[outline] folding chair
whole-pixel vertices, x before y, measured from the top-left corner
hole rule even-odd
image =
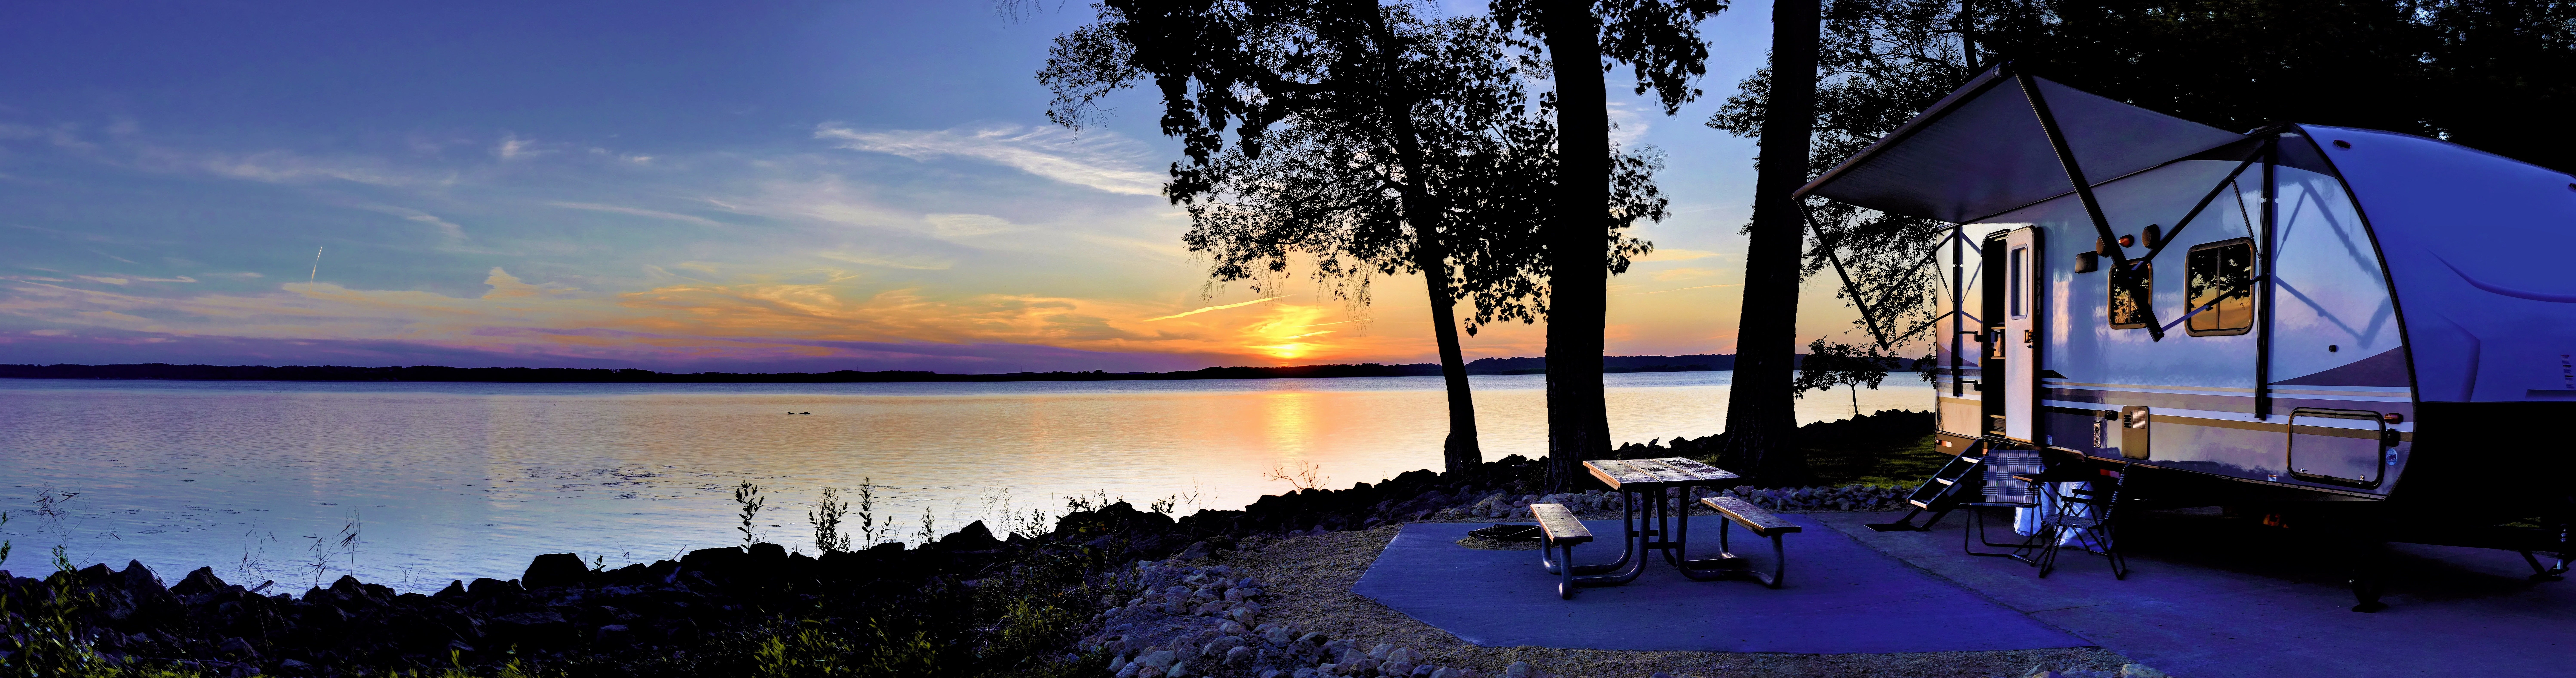
[[[2048,538],[2038,560],[2039,576],[2044,578],[2055,568],[2057,556],[2065,542],[2075,541],[2084,552],[2105,556],[2109,561],[2116,579],[2124,579],[2128,571],[2124,556],[2119,552],[2114,517],[2127,472],[2134,465],[2124,464],[2121,470],[2087,482],[2071,490],[2058,502],[2059,510],[2045,517],[2042,532]],[[2066,539],[2067,530],[2075,530],[2074,540]]]
[[[2040,453],[2035,450],[1989,450],[1980,463],[1979,483],[1975,499],[1959,504],[1969,509],[1970,524],[1963,536],[1963,551],[1974,556],[2008,557],[2033,562],[2027,554],[2034,549],[2036,533],[2017,542],[1994,542],[1989,537],[1984,508],[2034,508],[2040,506],[2040,490],[2038,485],[2012,477],[2016,475],[2036,475],[2043,471]],[[2009,548],[2002,552],[1980,552],[1975,549],[1981,543],[1988,548]]]

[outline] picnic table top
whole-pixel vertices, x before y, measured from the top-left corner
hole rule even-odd
[[[1583,462],[1594,476],[1614,488],[1647,487],[1707,486],[1738,483],[1743,479],[1737,474],[1687,458],[1672,457],[1640,460],[1592,460]]]

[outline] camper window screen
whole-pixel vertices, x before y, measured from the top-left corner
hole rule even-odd
[[[2252,240],[2241,238],[2196,246],[2189,251],[2186,262],[2186,291],[2190,316],[2186,324],[2188,333],[2196,336],[2245,334],[2252,325],[2252,285],[2254,250]]]
[[[2116,329],[2143,329],[2153,322],[2150,303],[2152,298],[2153,264],[2133,261],[2127,267],[2113,266],[2106,277],[2108,288],[2108,317],[2110,327]]]

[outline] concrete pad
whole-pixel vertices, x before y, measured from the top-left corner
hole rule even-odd
[[[1571,601],[1556,597],[1556,578],[1542,569],[1537,551],[1472,550],[1455,542],[1483,524],[1407,524],[1353,590],[1477,645],[1608,649],[1812,653],[1867,653],[2027,649],[2088,646],[2092,644],[1890,558],[1804,516],[1789,515],[1807,531],[1785,536],[1789,565],[1783,589],[1773,590],[1751,581],[1690,581],[1656,556],[1637,580],[1625,586],[1579,589]],[[1715,556],[1718,516],[1691,518],[1693,557]],[[1616,542],[1577,546],[1577,562],[1604,563],[1617,559]],[[1737,551],[1768,567],[1769,545],[1738,531]],[[1597,535],[1619,534],[1618,521],[1587,521]]]
[[[2062,554],[2057,571],[2040,580],[2034,568],[2011,559],[1970,557],[1962,552],[1966,513],[1953,513],[1928,532],[1871,532],[1864,523],[1893,521],[1903,513],[1814,514],[1810,519],[2046,623],[2157,669],[2184,676],[2560,676],[2576,672],[2576,582],[2526,583],[2529,569],[2514,552],[2397,544],[2388,556],[2388,610],[2370,614],[2351,612],[2347,550],[2297,534],[2206,514],[2144,512],[2125,517],[2131,575],[2116,581],[2103,558],[2075,553]]]

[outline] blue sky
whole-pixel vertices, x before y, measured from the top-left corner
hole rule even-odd
[[[1186,369],[1210,365],[1430,360],[1428,317],[1417,278],[1377,279],[1377,304],[1357,308],[1293,284],[1279,298],[1211,285],[1177,240],[1188,221],[1155,193],[1177,146],[1151,128],[1158,103],[1141,93],[1117,102],[1101,125],[1075,132],[1045,122],[1048,93],[1032,80],[1051,38],[1090,19],[1080,4],[1013,20],[975,2],[540,3],[17,3],[1,6],[0,181],[0,362],[632,366],[684,370],[932,369],[965,373],[1038,369]],[[1612,354],[1730,351],[1753,146],[1698,124],[1763,57],[1768,6],[1741,5],[1711,21],[1710,96],[1669,118],[1611,81],[1623,141],[1662,148],[1676,217],[1639,229],[1664,252],[1613,282]],[[1469,340],[1470,356],[1539,354],[1539,329],[1509,326]],[[1806,328],[1839,333],[1849,315],[1812,284]]]

